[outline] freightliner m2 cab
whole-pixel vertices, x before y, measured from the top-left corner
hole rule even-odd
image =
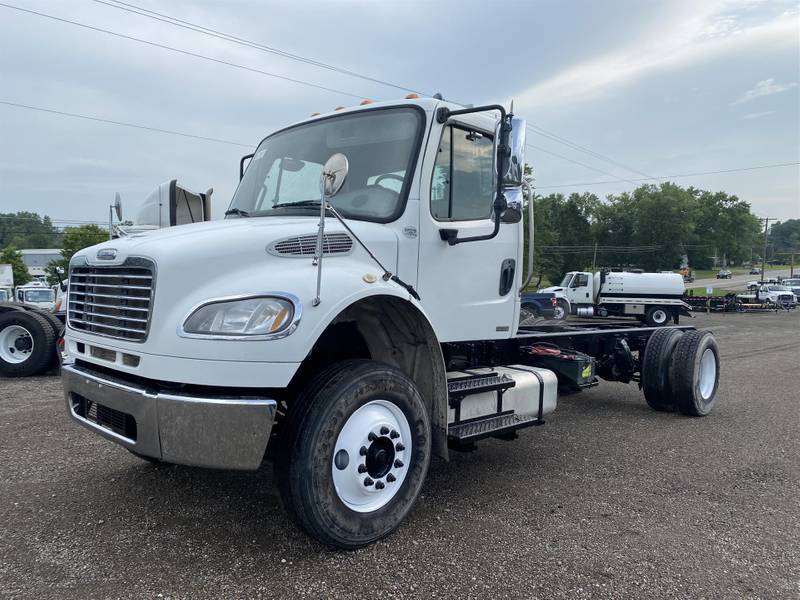
[[[266,457],[273,463],[282,499],[293,520],[308,533],[332,547],[355,548],[389,534],[408,515],[423,485],[431,456],[472,448],[482,438],[514,439],[522,429],[546,423],[561,391],[578,391],[603,379],[639,383],[653,409],[699,416],[710,412],[717,392],[719,357],[713,335],[686,327],[633,327],[629,324],[519,326],[520,294],[531,275],[523,272],[524,206],[523,179],[525,123],[498,105],[464,108],[433,98],[365,105],[312,118],[267,136],[240,165],[241,180],[224,219],[127,236],[76,253],[70,265],[68,322],[63,380],[67,409],[75,421],[144,459],[213,468],[255,470]]]

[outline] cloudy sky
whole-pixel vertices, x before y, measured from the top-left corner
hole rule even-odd
[[[129,12],[137,6],[404,87],[468,103],[515,100],[515,112],[546,133],[529,136],[529,155],[541,193],[591,190],[601,196],[633,188],[642,177],[741,169],[800,161],[800,13],[797,2],[745,0],[580,1],[516,2],[348,0],[317,2],[126,0],[128,12],[111,6],[112,0],[0,0],[0,73],[0,211],[33,210],[61,219],[104,220],[115,191],[120,191],[129,215],[155,185],[175,177],[194,190],[215,187],[215,214],[224,211],[238,180],[238,158],[270,131],[315,112],[357,103],[360,98],[391,99],[406,93],[395,88],[193,32]],[[730,192],[750,202],[758,216],[800,218],[800,167],[795,165],[675,179],[682,184]],[[325,90],[202,59],[7,7],[13,6],[321,86]],[[106,124],[13,106],[7,102],[232,141],[240,146]]]

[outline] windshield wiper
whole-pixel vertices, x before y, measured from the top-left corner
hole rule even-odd
[[[302,201],[291,202],[285,203],[280,203],[273,205],[272,209],[290,207],[315,206],[320,206],[320,200],[304,200]]]
[[[247,217],[251,214],[247,211],[237,208],[233,207],[235,208],[227,209],[223,216],[236,215],[243,217]]]

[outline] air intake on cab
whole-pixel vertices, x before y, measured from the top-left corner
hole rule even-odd
[[[316,234],[301,236],[296,236],[284,239],[274,242],[268,246],[267,251],[271,254],[278,256],[303,257],[313,256],[316,250],[317,238]],[[351,237],[345,233],[330,233],[323,236],[323,256],[338,255],[342,255],[350,253],[353,247],[353,241]]]

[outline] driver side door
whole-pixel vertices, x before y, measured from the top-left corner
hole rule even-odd
[[[449,122],[431,135],[425,157],[432,156],[422,174],[420,200],[418,289],[422,304],[430,319],[438,337],[441,342],[486,339],[503,339],[511,336],[519,303],[518,291],[521,281],[520,240],[521,228],[519,224],[501,223],[498,235],[491,239],[450,245],[442,239],[442,230],[457,230],[459,238],[489,234],[494,226],[492,207],[495,195],[494,160],[495,147],[494,134],[468,122]]]

